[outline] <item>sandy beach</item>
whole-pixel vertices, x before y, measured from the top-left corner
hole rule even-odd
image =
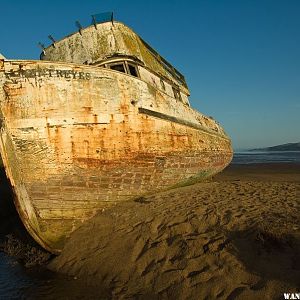
[[[50,269],[84,280],[90,289],[98,289],[99,298],[170,299],[282,299],[285,292],[299,292],[300,284],[300,164],[253,164],[251,165],[232,165],[212,180],[139,198],[102,212],[79,228],[72,236],[61,254],[48,265]]]

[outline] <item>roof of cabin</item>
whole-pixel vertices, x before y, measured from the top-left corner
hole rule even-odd
[[[93,64],[106,59],[115,55],[120,55],[136,57],[140,61],[148,68],[165,77],[174,82],[174,84],[188,88],[184,76],[162,57],[150,46],[131,29],[127,26],[120,22],[114,21],[112,22],[106,22],[89,26],[78,31],[54,43],[45,49],[41,55],[41,60],[62,61],[83,64]]]

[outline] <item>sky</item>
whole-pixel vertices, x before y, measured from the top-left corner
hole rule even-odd
[[[219,122],[231,138],[234,149],[247,149],[300,141],[300,0],[180,0],[153,0],[149,1],[133,0],[108,0],[104,1],[88,0],[42,0],[0,0],[0,53],[10,59],[39,59],[40,50],[37,45],[40,41],[47,46],[52,44],[47,37],[50,33],[57,40],[77,30],[74,22],[78,20],[83,24],[89,24],[92,14],[110,11],[114,12],[115,19],[128,25],[182,73],[185,77],[191,93],[190,100],[192,107],[205,114],[211,116]]]

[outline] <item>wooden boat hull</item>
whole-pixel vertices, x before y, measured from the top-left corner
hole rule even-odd
[[[30,233],[43,247],[57,254],[62,248],[67,237],[83,222],[105,208],[147,193],[192,181],[196,181],[219,172],[229,164],[232,158],[231,142],[222,129],[216,122],[192,109],[188,106],[158,90],[138,78],[103,68],[63,63],[40,61],[2,61],[0,63],[0,150],[7,174],[15,193],[15,203],[22,220]]]

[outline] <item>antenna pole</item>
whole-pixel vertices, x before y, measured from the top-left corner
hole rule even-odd
[[[82,35],[82,27],[79,21],[77,20],[75,23],[76,26],[78,27],[80,35]]]
[[[40,41],[38,44],[38,45],[42,50],[42,51],[45,56],[45,48],[44,43],[43,45]]]
[[[94,15],[92,15],[93,23],[96,30],[97,28],[97,23]]]
[[[54,48],[55,46],[56,41],[55,40],[52,36],[53,35],[48,35],[48,37],[53,43]]]

